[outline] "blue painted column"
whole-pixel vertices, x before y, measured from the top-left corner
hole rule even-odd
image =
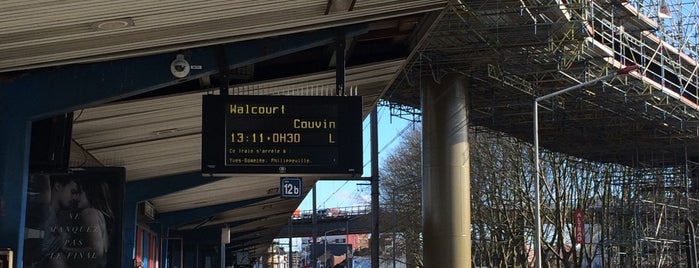
[[[24,237],[24,226],[25,226],[28,179],[28,168],[31,133],[31,121],[23,119],[5,118],[0,118],[0,248],[9,247],[14,251],[14,267],[21,267],[21,261],[23,257]]]
[[[138,202],[132,198],[127,194],[124,201],[123,222],[124,225],[123,230],[123,253],[122,251],[123,260],[122,267],[127,268],[134,267],[135,250],[137,222],[137,206]]]
[[[466,79],[462,76],[451,76],[442,80],[441,84],[431,83],[422,89],[423,129],[423,219],[424,241],[424,267],[439,267],[462,268],[471,267],[470,200],[470,169],[468,137],[468,91],[466,87]]]
[[[161,267],[168,267],[169,261],[168,255],[169,249],[168,251],[169,245],[169,227],[161,225],[159,235],[161,248],[160,253],[160,259]]]

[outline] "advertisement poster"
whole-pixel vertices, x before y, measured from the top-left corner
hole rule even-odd
[[[23,259],[24,267],[35,268],[66,268],[121,267],[122,244],[122,219],[124,183],[124,168],[80,168],[72,170],[67,174],[50,174],[34,173],[30,174],[28,187],[24,255]]]

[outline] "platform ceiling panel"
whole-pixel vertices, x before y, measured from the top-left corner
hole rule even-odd
[[[344,0],[333,1],[319,0],[278,1],[236,1],[222,0],[200,1],[96,1],[12,1],[0,3],[0,66],[0,72],[73,63],[98,61],[167,52],[206,45],[219,44],[377,20],[442,9],[447,1],[415,0],[393,1],[357,1],[350,12],[350,1]],[[335,3],[327,8],[329,2]]]
[[[222,180],[157,198],[153,200],[154,205],[158,208],[158,212],[162,213],[193,208],[206,205],[213,205],[256,198],[258,197],[278,194],[279,181],[279,177],[273,176],[265,177],[252,175],[235,177]]]

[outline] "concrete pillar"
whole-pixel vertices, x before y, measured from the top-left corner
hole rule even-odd
[[[22,119],[0,118],[0,239],[0,248],[9,248],[13,251],[14,259],[13,265],[16,267],[21,267],[23,255],[25,221],[26,217],[25,210],[26,212],[28,177],[29,153],[31,134],[31,121]]]
[[[468,96],[466,86],[466,79],[462,76],[452,76],[443,78],[441,84],[431,83],[423,86],[422,94],[423,130],[423,196],[424,263],[426,268],[448,267],[453,268],[471,267],[470,204],[469,148],[467,139],[468,127]]]

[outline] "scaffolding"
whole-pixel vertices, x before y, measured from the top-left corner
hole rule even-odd
[[[660,25],[628,2],[575,0],[567,2],[514,1],[476,1],[456,2],[444,10],[387,91],[387,100],[405,107],[419,107],[419,91],[423,87],[441,83],[444,76],[452,74],[466,75],[470,80],[471,122],[527,140],[532,140],[531,123],[533,98],[596,78],[630,65],[640,65],[642,71],[552,99],[545,106],[541,130],[546,137],[544,147],[597,161],[630,164],[628,156],[638,154],[647,159],[658,153],[672,153],[678,157],[667,159],[668,164],[684,162],[685,142],[698,136],[699,78],[696,61],[684,51],[694,47],[694,35],[684,34],[684,50],[676,49],[657,35]],[[699,148],[690,148],[689,156],[699,156]],[[571,138],[580,142],[568,147]]]
[[[628,168],[629,174],[622,174],[614,183],[617,195],[606,211],[605,230],[602,241],[606,267],[682,267],[686,266],[687,222],[697,223],[699,180],[699,67],[698,0],[595,0],[475,0],[471,1],[453,1],[438,17],[387,91],[387,101],[405,111],[404,107],[420,107],[419,90],[439,85],[447,75],[462,75],[468,77],[470,124],[504,132],[526,141],[533,140],[532,122],[534,98],[597,78],[631,65],[640,65],[640,71],[562,95],[542,104],[538,121],[542,147],[596,162],[619,164]]]
[[[607,234],[600,242],[605,250],[603,255],[607,257],[603,260],[606,267],[687,267],[687,229],[688,223],[696,222],[695,209],[699,202],[693,189],[692,174],[696,172],[699,164],[688,160],[685,166],[659,167],[638,162],[636,167],[628,168],[629,172],[621,175],[611,182],[614,188],[614,198],[607,206],[608,212],[604,220],[608,224],[604,227]]]
[[[697,1],[689,0],[636,0],[629,3],[641,13],[645,15],[651,20],[657,23],[657,34],[658,38],[666,42],[671,46],[686,54],[694,59],[699,58],[699,28],[697,24],[699,21],[699,6]]]

